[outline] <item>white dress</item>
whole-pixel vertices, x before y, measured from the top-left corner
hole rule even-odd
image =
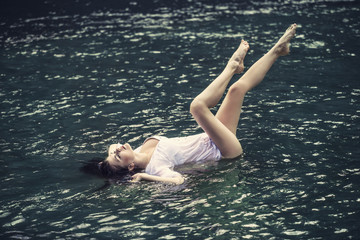
[[[216,161],[221,160],[221,152],[206,133],[199,134],[185,137],[168,138],[161,136],[154,136],[145,140],[144,143],[149,139],[153,138],[159,140],[159,141],[145,170],[145,173],[152,175],[163,177],[175,177],[181,175],[173,170],[174,167],[181,164],[193,162]],[[139,152],[142,147],[138,147],[135,151]]]

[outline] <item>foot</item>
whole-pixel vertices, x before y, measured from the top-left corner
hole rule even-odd
[[[272,50],[275,51],[273,52],[279,56],[284,56],[288,54],[289,54],[290,50],[289,48],[290,44],[290,40],[295,36],[297,25],[294,23],[288,28],[284,34],[275,45]]]
[[[230,59],[228,63],[228,67],[230,67],[234,72],[235,73],[239,74],[239,73],[243,72],[244,68],[244,59],[249,48],[249,45],[247,41],[241,40],[241,44]]]

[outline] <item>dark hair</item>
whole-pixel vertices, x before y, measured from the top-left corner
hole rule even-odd
[[[84,162],[83,161],[83,166],[80,167],[80,171],[85,172],[83,173],[94,175],[101,178],[105,178],[107,180],[107,184],[103,187],[100,189],[104,188],[112,183],[120,184],[121,183],[125,183],[129,182],[132,178],[130,177],[134,174],[140,171],[135,171],[129,172],[129,170],[127,169],[119,168],[115,168],[110,165],[108,161],[107,161],[102,158],[94,158],[88,161]]]

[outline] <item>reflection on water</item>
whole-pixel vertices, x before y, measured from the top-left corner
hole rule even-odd
[[[65,14],[55,13],[2,22],[0,69],[1,128],[0,143],[1,183],[0,236],[7,238],[96,238],[155,239],[159,238],[224,239],[236,238],[259,239],[335,239],[358,238],[359,218],[359,102],[360,88],[357,78],[359,72],[356,59],[359,55],[359,4],[351,1],[323,1],[316,3],[311,1],[231,3],[218,3],[207,1],[183,4],[159,2],[158,6],[139,1],[133,1],[123,8],[94,9],[88,13]],[[104,154],[108,144],[118,141],[127,141],[135,147],[151,134],[162,134],[170,137],[198,133],[199,129],[188,113],[189,102],[219,73],[241,38],[247,39],[252,47],[244,62],[248,67],[264,54],[288,25],[294,21],[299,24],[298,34],[292,45],[291,55],[278,61],[261,85],[248,94],[237,134],[245,150],[245,155],[239,159],[221,162],[213,166],[184,166],[179,169],[186,177],[185,185],[175,186],[153,183],[127,184],[114,184],[102,191],[93,191],[103,185],[105,181],[79,173],[80,161]]]

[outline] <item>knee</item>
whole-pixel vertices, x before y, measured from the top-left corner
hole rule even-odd
[[[207,109],[207,107],[205,103],[200,99],[196,98],[191,102],[190,107],[190,113],[193,115],[197,115],[204,111],[204,109]]]
[[[229,88],[228,94],[238,96],[244,96],[249,90],[249,85],[244,82],[239,81],[235,83]]]

